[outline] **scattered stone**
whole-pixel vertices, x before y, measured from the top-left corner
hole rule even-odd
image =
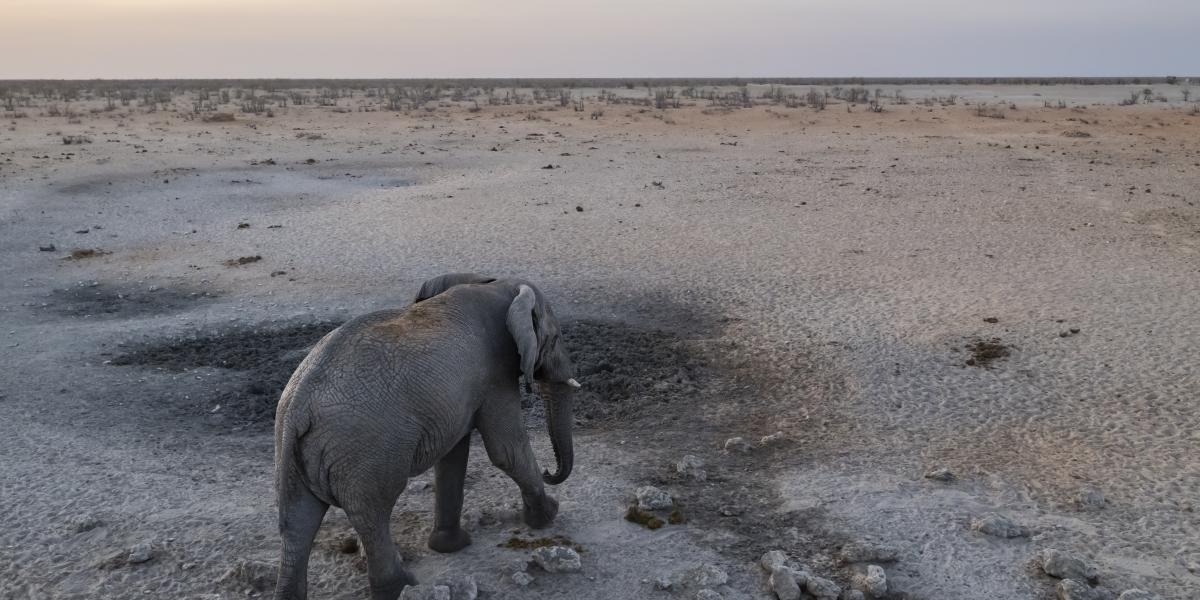
[[[853,586],[864,593],[867,597],[878,598],[885,596],[887,592],[887,583],[886,574],[883,568],[877,565],[868,565],[865,572],[856,573],[853,580]]]
[[[723,600],[723,596],[717,591],[709,589],[700,589],[695,596],[695,600]]]
[[[689,454],[682,457],[676,464],[676,472],[682,475],[686,478],[698,481],[704,481],[708,478],[705,470],[703,461],[698,457]]]
[[[1085,583],[1072,579],[1062,579],[1056,588],[1057,596],[1058,600],[1113,600],[1113,595],[1106,590],[1091,587]]]
[[[241,222],[237,224],[237,229],[246,229],[250,228],[251,224],[247,222]]]
[[[769,586],[779,600],[799,600],[801,596],[800,587],[791,569],[786,566],[781,565],[773,568],[768,583]]]
[[[726,440],[724,444],[724,450],[728,452],[747,453],[752,450],[752,445],[743,438],[741,437],[734,437]]]
[[[1093,487],[1089,487],[1081,490],[1077,498],[1077,504],[1081,510],[1099,510],[1104,508],[1106,504],[1106,500],[1104,494],[1100,489]]]
[[[733,517],[740,516],[743,512],[742,508],[735,505],[722,505],[718,510],[720,515],[727,517]]]
[[[450,588],[442,585],[419,584],[421,585],[412,585],[405,587],[400,596],[400,600],[451,600]]]
[[[637,505],[639,509],[647,511],[658,510],[666,510],[671,509],[674,505],[674,501],[671,495],[665,491],[653,486],[643,486],[636,490]]]
[[[153,549],[150,543],[143,542],[135,545],[131,548],[126,561],[131,564],[138,564],[150,561],[153,557]]]
[[[725,585],[729,578],[725,571],[711,564],[703,563],[691,568],[677,572],[670,578],[671,589],[685,589],[710,588]]]
[[[1008,538],[1025,537],[1029,535],[1029,530],[1006,517],[997,513],[987,513],[974,519],[971,523],[971,529],[978,531],[985,534],[1003,538]]]
[[[1156,596],[1150,592],[1140,589],[1135,588],[1126,590],[1117,597],[1117,600],[1157,600]]]
[[[240,560],[220,578],[220,582],[240,590],[248,587],[258,592],[266,592],[274,589],[277,577],[277,565],[261,561],[247,560]]]
[[[786,553],[780,550],[772,550],[763,554],[760,560],[760,564],[764,571],[771,572],[777,568],[786,566],[789,559]]]
[[[1079,557],[1054,549],[1046,549],[1038,556],[1038,562],[1043,571],[1050,576],[1062,579],[1072,579],[1080,581],[1094,581],[1099,575],[1094,567]]]
[[[527,586],[534,581],[534,577],[524,572],[515,572],[510,577],[511,581],[515,584],[523,587]]]
[[[991,324],[995,324],[999,322],[999,319],[995,317],[988,317],[983,319],[984,322]]]
[[[582,206],[577,205],[575,208],[576,212],[583,212],[584,210]]]
[[[842,564],[855,563],[881,563],[893,562],[897,560],[899,553],[898,549],[891,546],[861,542],[851,542],[843,546],[838,553],[838,559]]]
[[[841,587],[831,580],[815,576],[809,575],[806,579],[804,587],[804,591],[820,600],[836,600],[841,592]]]
[[[943,468],[937,468],[927,471],[924,476],[927,479],[944,482],[949,482],[955,480],[956,478],[955,474],[947,468],[941,467]]]
[[[544,570],[549,573],[572,572],[579,572],[582,568],[580,556],[575,550],[564,546],[550,546],[536,549],[532,555],[533,560]]]
[[[69,530],[74,533],[81,533],[89,531],[103,525],[103,521],[91,513],[85,513],[74,517],[69,521],[68,526]]]
[[[783,431],[778,431],[774,433],[760,438],[760,446],[768,446],[784,440],[785,438]]]
[[[450,600],[474,600],[478,597],[479,591],[474,575],[450,572],[448,571],[437,577],[433,583],[434,586],[444,586],[448,588],[450,592]]]

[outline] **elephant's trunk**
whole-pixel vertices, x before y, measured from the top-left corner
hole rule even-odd
[[[574,393],[574,386],[556,383],[541,387],[552,390],[546,402],[547,414],[547,424],[556,463],[556,472],[552,474],[548,470],[543,472],[543,479],[545,483],[556,485],[565,481],[571,473],[573,466],[573,445],[572,432],[573,420],[572,405]]]

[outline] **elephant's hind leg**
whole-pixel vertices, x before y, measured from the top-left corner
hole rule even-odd
[[[436,516],[434,528],[427,545],[436,552],[447,553],[455,552],[471,544],[471,539],[468,533],[462,529],[460,522],[463,500],[463,491],[471,437],[469,432],[455,446],[451,451],[435,464],[435,508]]]
[[[524,506],[523,517],[526,524],[535,529],[544,528],[551,524],[558,511],[558,502],[545,492],[541,473],[524,427],[519,395],[505,404],[497,403],[486,407],[480,413],[478,426],[491,462],[511,477],[521,490]]]
[[[416,584],[415,579],[403,568],[401,559],[390,533],[390,516],[395,503],[406,482],[401,478],[398,491],[378,496],[358,497],[349,501],[343,500],[343,508],[363,544],[367,557],[368,575],[372,600],[396,600],[407,585]]]
[[[313,541],[328,508],[326,504],[315,496],[301,484],[293,481],[286,485],[281,491],[279,499],[279,525],[283,542],[277,585],[274,598],[278,600],[304,600],[307,596],[307,569]]]

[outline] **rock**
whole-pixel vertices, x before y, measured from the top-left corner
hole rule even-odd
[[[1046,574],[1061,579],[1073,579],[1079,581],[1094,581],[1098,575],[1095,567],[1078,557],[1055,549],[1046,549],[1038,557],[1039,565]]]
[[[639,509],[648,511],[657,510],[667,510],[673,507],[674,501],[671,495],[665,491],[653,486],[643,486],[636,490],[637,503]]]
[[[780,550],[772,550],[763,554],[760,560],[760,564],[764,571],[771,572],[778,567],[786,566],[789,559],[786,553]]]
[[[899,553],[898,549],[891,546],[866,542],[851,542],[843,546],[838,553],[838,558],[841,563],[881,563],[893,562],[897,560]]]
[[[724,450],[728,452],[747,453],[752,450],[751,444],[742,437],[734,437],[726,440],[724,444]]]
[[[946,482],[952,481],[957,478],[953,472],[946,468],[936,468],[928,471],[924,474],[925,478],[937,481]]]
[[[582,569],[581,559],[576,551],[568,547],[562,546],[549,546],[536,549],[532,555],[533,560],[545,571],[551,573],[577,572]]]
[[[135,545],[131,548],[127,557],[128,564],[138,564],[150,561],[153,557],[153,549],[151,544],[143,542]]]
[[[258,592],[266,592],[274,589],[277,577],[277,565],[262,561],[240,560],[220,578],[220,582],[239,589],[250,588]]]
[[[853,579],[853,587],[858,590],[862,591],[867,597],[877,598],[885,596],[887,592],[887,583],[886,574],[883,568],[877,565],[867,565],[865,572],[856,573]]]
[[[686,478],[698,481],[705,481],[707,477],[703,461],[698,457],[689,454],[682,457],[676,464],[676,472],[682,475]]]
[[[96,528],[103,525],[103,521],[91,513],[86,513],[72,517],[68,523],[68,529],[73,533],[82,533]]]
[[[1102,491],[1097,488],[1089,487],[1081,490],[1078,495],[1076,500],[1078,507],[1082,510],[1099,510],[1104,508],[1106,504],[1106,500]]]
[[[424,491],[430,489],[431,485],[430,482],[423,480],[414,480],[407,483],[406,489],[410,491]]]
[[[1058,600],[1113,600],[1113,595],[1105,590],[1094,588],[1082,582],[1072,579],[1062,579],[1056,588],[1057,596]]]
[[[1133,589],[1126,590],[1117,597],[1117,600],[1156,600],[1156,596],[1150,592],[1135,588]]]
[[[801,596],[800,588],[790,568],[781,565],[774,568],[771,573],[768,584],[771,589],[779,600],[799,600]]]
[[[723,600],[723,597],[720,593],[710,589],[700,589],[695,596],[695,600]]]
[[[467,574],[450,572],[446,572],[436,578],[433,582],[434,586],[446,586],[450,591],[450,600],[476,600],[479,592],[477,583],[474,576]]]
[[[769,446],[776,443],[783,441],[785,438],[783,431],[778,431],[774,433],[760,438],[760,446]]]
[[[707,588],[717,587],[726,584],[729,578],[725,571],[711,564],[701,563],[691,568],[675,572],[667,581],[669,587],[661,589],[677,590]]]
[[[865,600],[865,596],[863,592],[858,590],[845,590],[840,597],[840,600]]]
[[[804,587],[804,591],[820,600],[836,600],[841,592],[841,587],[831,580],[815,576],[809,575],[806,579]]]
[[[510,579],[515,584],[522,587],[527,586],[534,581],[534,578],[525,572],[516,572],[511,575]]]
[[[450,587],[441,585],[419,584],[421,585],[412,585],[405,587],[400,596],[400,600],[451,600]]]
[[[1027,528],[1016,523],[1010,519],[997,513],[987,513],[974,519],[971,523],[971,529],[978,531],[985,534],[1003,538],[1027,537],[1030,534]]]

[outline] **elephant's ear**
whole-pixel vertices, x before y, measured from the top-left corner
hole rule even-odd
[[[533,378],[539,353],[536,325],[536,294],[530,286],[521,284],[519,288],[519,292],[511,303],[507,313],[507,327],[516,344],[520,357],[521,370],[526,380],[527,390]]]
[[[485,276],[473,273],[449,273],[429,279],[422,285],[413,302],[418,303],[444,292],[454,286],[464,284],[481,284],[494,282],[495,278]]]

